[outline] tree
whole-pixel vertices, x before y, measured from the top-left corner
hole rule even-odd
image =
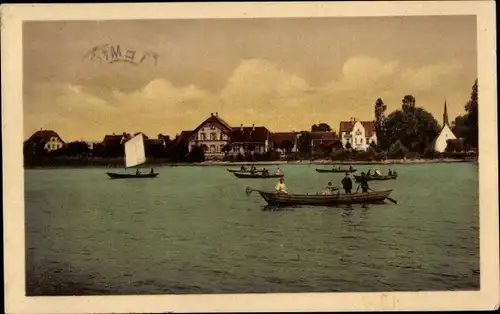
[[[478,148],[478,81],[477,78],[474,84],[473,83],[470,99],[466,104],[465,109],[467,113],[465,123],[468,129],[467,136],[464,138],[467,144],[473,147]]]
[[[467,115],[461,115],[456,117],[454,121],[452,122],[451,129],[454,134],[459,138],[465,138],[467,137],[469,133],[469,129],[467,125],[466,124],[467,119]]]
[[[311,137],[310,132],[306,131],[301,131],[299,135],[298,144],[298,149],[300,153],[309,153],[311,150]]]
[[[343,149],[343,145],[341,141],[339,140],[335,140],[332,145],[332,149],[337,150],[341,150]]]
[[[387,107],[381,98],[378,98],[375,103],[374,108],[375,121],[374,121],[376,132],[379,147],[382,149],[388,149],[389,144],[386,137],[385,120],[386,120],[385,113]]]
[[[409,152],[407,147],[405,147],[399,140],[394,143],[393,143],[389,149],[389,152],[388,152],[391,157],[400,158],[401,158],[405,157],[408,153]]]
[[[294,143],[288,140],[284,140],[279,144],[279,148],[285,152],[287,154],[291,152],[291,151],[294,147]]]
[[[398,141],[412,152],[424,152],[426,148],[428,148],[438,135],[440,130],[438,123],[434,117],[428,112],[422,108],[415,107],[415,100],[413,96],[407,94],[403,100],[402,109],[392,112],[385,121],[385,134],[389,143],[394,143]]]
[[[345,148],[349,150],[352,149],[352,146],[350,142],[347,142],[345,146]]]
[[[311,130],[311,132],[321,132],[319,131],[326,132],[330,132],[332,130],[330,126],[328,124],[324,123],[321,123],[317,125],[316,124],[312,125]]]
[[[207,145],[205,145],[199,146],[197,145],[192,147],[190,152],[186,155],[186,160],[189,162],[201,162],[205,160],[205,155],[206,147],[203,147]]]
[[[406,112],[410,111],[415,108],[416,101],[414,97],[411,95],[405,95],[402,101],[402,109],[405,113]]]
[[[91,151],[87,143],[83,141],[75,141],[73,142],[68,143],[61,149],[60,154],[62,155],[74,157],[79,156],[87,156]]]

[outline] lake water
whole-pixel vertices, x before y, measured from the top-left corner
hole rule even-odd
[[[155,179],[131,180],[111,180],[105,175],[106,169],[50,169],[25,171],[27,270],[27,295],[61,295],[266,292],[351,292],[441,290],[479,290],[479,244],[478,169],[476,164],[456,163],[451,164],[432,164],[377,166],[385,174],[390,167],[399,173],[398,180],[370,182],[373,189],[395,188],[391,195],[398,203],[343,207],[301,207],[278,211],[266,209],[264,200],[256,193],[247,196],[244,191],[246,186],[263,189],[273,189],[277,179],[258,180],[237,179],[223,167],[165,167],[156,169],[161,175]],[[290,192],[317,193],[330,180],[338,187],[343,174],[321,174],[314,171],[315,165],[284,165],[286,183]],[[369,165],[360,165],[357,172],[369,170]]]

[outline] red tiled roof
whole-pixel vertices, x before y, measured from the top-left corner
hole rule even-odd
[[[177,143],[183,143],[187,144],[187,143],[189,139],[192,135],[195,132],[193,131],[182,131],[180,135],[177,138]]]
[[[221,125],[227,132],[230,132],[232,128],[230,125],[217,115],[212,115],[204,121],[194,130],[192,132],[196,133],[201,127],[208,123],[213,123]]]
[[[365,130],[365,135],[369,137],[373,136],[376,132],[375,125],[373,121],[359,121],[363,126]],[[340,133],[345,132],[351,132],[354,126],[354,125],[357,121],[353,122],[349,121],[341,121],[340,124],[339,131]]]
[[[319,131],[317,132],[310,132],[310,136],[312,140],[326,140],[333,141],[337,139],[338,138],[336,133],[335,132],[327,131]]]
[[[37,141],[44,142],[49,141],[51,137],[57,137],[60,141],[64,143],[64,142],[61,138],[55,131],[51,130],[42,130],[35,132],[29,139],[29,141]]]
[[[291,142],[291,143],[295,144],[296,137],[298,133],[296,132],[275,132],[277,133],[272,133],[271,136],[272,141],[277,145],[279,145],[286,140]]]
[[[271,134],[267,128],[263,127],[236,127],[231,130],[230,136],[231,142],[264,142],[269,139]]]

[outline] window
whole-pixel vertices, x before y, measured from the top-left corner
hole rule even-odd
[[[200,136],[202,141],[206,140],[206,134],[205,133],[201,133]]]
[[[224,140],[224,135],[222,132],[220,135],[220,140]]]
[[[360,138],[360,144],[363,144],[363,138]]]
[[[210,127],[211,130],[215,130],[215,125],[213,124],[211,124]]]
[[[210,140],[215,141],[216,139],[216,133],[210,133]]]
[[[210,153],[214,153],[215,151],[215,145],[210,145]]]
[[[220,152],[223,152],[224,150],[224,146],[226,145],[220,145]]]

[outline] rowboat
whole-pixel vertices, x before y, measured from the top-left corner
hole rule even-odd
[[[235,173],[235,172],[242,173],[250,173],[250,170],[246,170],[234,169],[227,169],[228,172]],[[254,170],[254,172],[261,172],[264,170],[262,169],[256,169],[258,170]]]
[[[125,169],[133,167],[137,167],[142,164],[146,162],[145,150],[144,145],[144,139],[142,133],[139,133],[131,139],[124,143],[125,151]],[[137,172],[135,174],[125,173],[117,173],[105,172],[109,177],[113,179],[127,179],[150,178],[154,178],[158,176],[158,173],[154,173],[140,174],[137,168]]]
[[[107,174],[110,178],[115,179],[130,179],[149,178],[154,178],[158,176],[160,174],[156,173],[138,174],[127,174],[113,173],[107,172]]]
[[[386,180],[393,180],[397,179],[397,175],[390,175],[392,176],[384,175],[376,176],[370,175],[372,176],[366,176],[368,182],[369,181]],[[361,180],[361,176],[354,176],[354,177],[356,181],[360,181]]]
[[[245,178],[249,179],[252,178],[259,179],[278,178],[284,177],[284,174],[279,174],[281,175],[275,174],[270,174],[266,175],[262,174],[254,174],[243,172],[234,172],[233,174],[238,178]]]
[[[355,204],[378,203],[382,202],[386,199],[388,199],[395,203],[397,202],[389,197],[389,196],[393,189],[375,191],[363,193],[344,194],[324,195],[285,194],[273,192],[268,192],[257,190],[247,187],[246,192],[248,196],[254,191],[258,192],[267,203],[268,205],[275,206],[311,205],[316,206],[332,206],[342,204]]]
[[[356,169],[316,169],[318,168],[314,169],[318,172],[323,173],[350,173],[355,172],[358,170]]]

